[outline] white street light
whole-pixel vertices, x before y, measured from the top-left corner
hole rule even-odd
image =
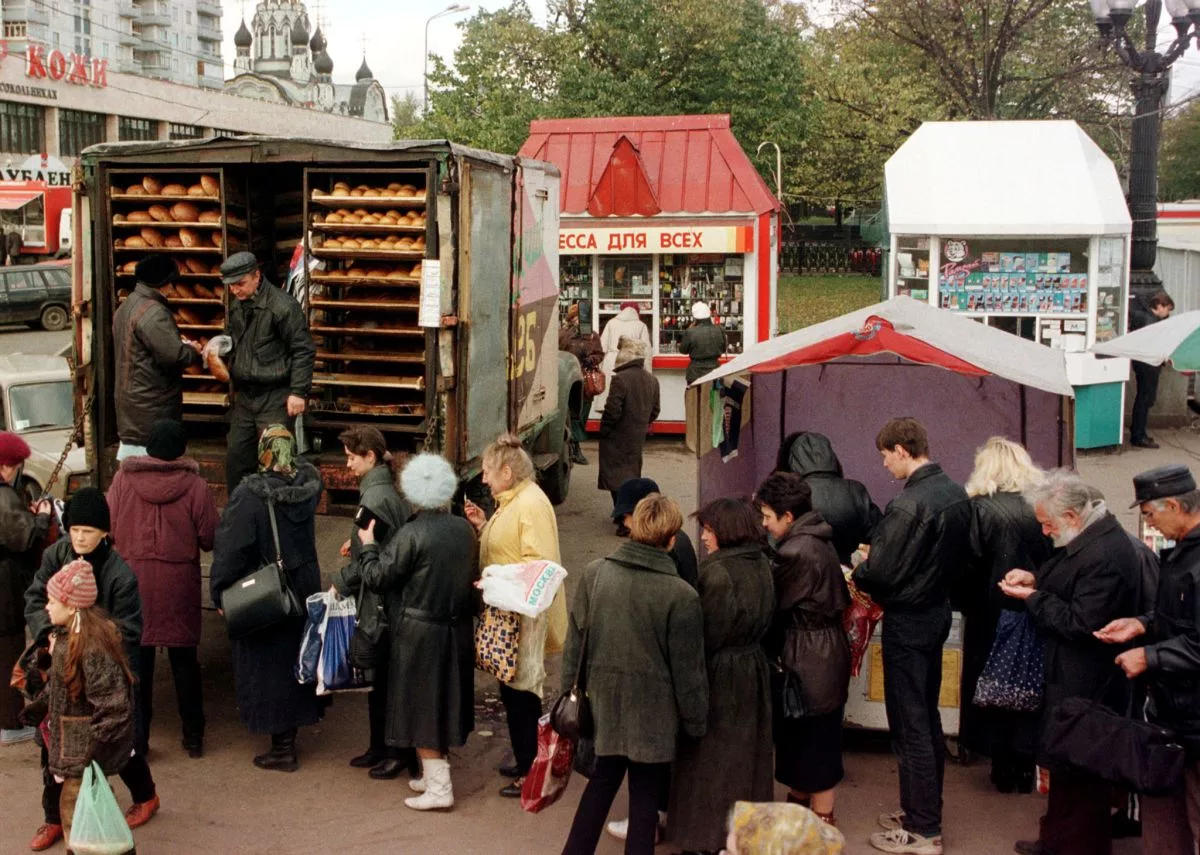
[[[427,19],[425,26],[424,46],[423,95],[423,113],[428,111],[428,40],[429,24],[436,19],[448,15],[469,11],[470,5],[454,3]]]
[[[776,155],[776,168],[775,172],[776,186],[776,195],[778,200],[782,201],[782,169],[781,150],[777,143],[770,141],[764,141],[759,144],[755,154],[760,154],[764,146],[774,146]]]

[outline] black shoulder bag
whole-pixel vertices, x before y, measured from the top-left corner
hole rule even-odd
[[[594,722],[590,701],[587,696],[586,683],[588,638],[594,610],[595,595],[599,577],[599,573],[593,582],[586,623],[582,640],[578,667],[571,689],[558,697],[550,711],[550,723],[555,732],[575,743],[581,740],[590,740],[594,735]]]
[[[381,595],[367,589],[361,575],[360,567],[360,584],[356,612],[356,623],[349,647],[349,660],[353,667],[373,674],[384,657],[384,646],[389,626]]]
[[[221,602],[230,638],[239,639],[291,619],[299,619],[304,613],[303,605],[288,581],[281,549],[273,500],[268,498],[267,505],[276,557],[274,562],[265,563],[253,573],[235,583],[222,594]]]

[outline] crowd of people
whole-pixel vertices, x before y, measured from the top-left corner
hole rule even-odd
[[[643,473],[644,440],[658,408],[658,388],[639,337],[619,334],[614,350],[585,341],[587,360],[614,358],[600,430],[599,488],[611,492],[617,538],[609,555],[578,569],[570,604],[562,587],[544,612],[517,616],[511,672],[498,683],[514,759],[499,769],[501,797],[518,798],[538,755],[539,720],[555,691],[585,685],[594,727],[576,750],[587,781],[562,852],[593,853],[603,833],[624,839],[626,854],[647,855],[663,837],[687,853],[840,852],[836,792],[844,777],[842,730],[853,664],[844,618],[856,595],[868,595],[883,612],[881,639],[886,712],[898,763],[899,803],[868,841],[877,851],[929,855],[943,853],[943,788],[947,751],[939,712],[944,652],[955,608],[964,615],[960,751],[990,756],[992,784],[1002,792],[1032,792],[1037,764],[1051,770],[1049,796],[1038,839],[1014,844],[1023,855],[1102,855],[1111,851],[1112,784],[1095,769],[1062,761],[1063,746],[1049,744],[1053,712],[1078,699],[1168,729],[1189,752],[1181,781],[1139,798],[1147,853],[1194,853],[1200,824],[1200,489],[1183,465],[1151,470],[1134,478],[1133,499],[1145,520],[1178,544],[1162,561],[1123,529],[1099,493],[1071,471],[1041,471],[1021,445],[997,436],[980,448],[966,486],[956,484],[932,457],[926,428],[911,418],[891,418],[878,432],[874,447],[902,490],[881,512],[862,483],[846,478],[829,436],[803,431],[783,440],[775,468],[750,497],[717,498],[696,511],[699,557],[679,505]],[[118,313],[121,441],[120,466],[106,494],[88,487],[73,494],[59,523],[50,502],[31,498],[21,468],[31,451],[19,436],[0,432],[0,673],[18,675],[17,690],[0,692],[0,742],[35,738],[41,750],[44,818],[30,845],[40,852],[68,835],[82,776],[92,761],[129,787],[128,827],[150,822],[161,806],[148,757],[156,650],[167,648],[178,703],[182,747],[193,759],[204,757],[205,714],[197,651],[201,624],[201,553],[212,550],[210,597],[218,612],[265,562],[279,564],[286,589],[301,602],[325,589],[314,528],[325,485],[284,420],[301,414],[311,376],[311,337],[295,324],[294,299],[265,283],[251,257],[232,256],[223,269],[236,298],[229,363],[252,392],[234,405],[228,503],[222,513],[186,449],[187,433],[178,418],[176,373],[202,355],[179,335],[151,285],[173,274],[144,261],[137,290]],[[367,749],[348,762],[378,780],[408,775],[410,810],[448,810],[456,804],[449,758],[475,728],[475,627],[483,606],[477,582],[487,566],[562,560],[556,515],[519,437],[499,436],[481,456],[488,510],[465,497],[451,463],[435,453],[415,454],[400,467],[375,428],[355,426],[340,434],[348,470],[359,480],[359,509],[331,587],[382,624],[368,706]],[[295,676],[305,618],[301,613],[231,640],[236,702],[243,726],[265,739],[253,765],[273,773],[298,771],[297,731],[320,721],[327,701]],[[1045,664],[1008,682],[1038,697],[1036,705],[983,703],[984,688],[1015,667],[1000,642],[1023,627]],[[615,796],[628,778],[628,818],[607,822]],[[548,688],[546,658],[562,652],[562,685]],[[771,803],[776,782],[787,790],[786,803]],[[698,312],[699,340],[714,339]]]

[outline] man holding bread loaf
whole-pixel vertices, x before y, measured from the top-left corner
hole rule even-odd
[[[115,313],[113,323],[115,359],[115,408],[119,440],[118,461],[134,455],[146,455],[145,447],[154,424],[162,420],[182,421],[182,373],[199,359],[199,347],[181,336],[161,289],[175,280],[179,274],[178,266],[170,256],[151,253],[137,263],[135,270],[137,284],[130,296],[123,301]]]
[[[296,299],[266,280],[259,268],[256,256],[243,250],[232,255],[219,267],[223,282],[235,298],[227,316],[225,336],[213,339],[208,345],[227,359],[234,397],[226,456],[227,489],[232,494],[244,476],[256,471],[258,439],[261,431],[272,424],[290,424],[304,412],[311,385],[316,349],[308,328],[307,318]]]

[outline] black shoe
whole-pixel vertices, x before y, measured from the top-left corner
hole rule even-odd
[[[253,761],[257,767],[265,770],[287,772],[295,772],[298,768],[298,760],[295,748],[296,733],[292,732],[280,735],[275,734],[271,736],[272,748],[265,754],[256,756]]]
[[[1015,792],[1017,784],[1016,777],[1011,767],[1007,765],[1003,765],[993,762],[990,777],[991,782],[996,790],[1001,793],[1008,794]]]
[[[1027,770],[1022,770],[1017,773],[1015,787],[1017,792],[1021,794],[1031,794],[1034,789],[1036,775],[1034,769]]]
[[[630,529],[623,524],[622,524],[617,527],[616,532],[616,536],[622,538],[629,537],[631,533]]]
[[[585,466],[590,464],[588,458],[584,455],[580,449],[576,448],[571,453],[571,462],[576,465],[581,465]]]
[[[370,770],[369,775],[372,779],[381,780],[390,780],[399,777],[402,772],[406,770],[406,766],[397,759],[392,758],[388,758],[379,763]]]
[[[182,742],[182,746],[187,752],[190,758],[195,759],[199,759],[203,757],[204,751],[202,738],[185,738]]]
[[[386,754],[381,750],[373,748],[369,748],[366,752],[353,758],[349,762],[350,766],[356,768],[370,768],[374,767],[387,759]]]
[[[1124,811],[1120,811],[1112,816],[1111,825],[1111,835],[1113,839],[1120,839],[1142,837],[1142,824],[1140,820],[1131,820]]]
[[[1053,855],[1053,851],[1048,848],[1039,840],[1031,841],[1018,841],[1014,846],[1014,851],[1020,855]]]
[[[501,789],[499,793],[502,797],[511,798],[520,798],[522,794],[523,779],[519,777]]]
[[[1131,440],[1131,446],[1136,448],[1151,449],[1159,449],[1160,445],[1154,440],[1148,436],[1142,438]]]
[[[511,778],[518,778],[522,777],[522,773],[514,762],[513,764],[501,765],[498,769],[499,774],[504,777]]]

